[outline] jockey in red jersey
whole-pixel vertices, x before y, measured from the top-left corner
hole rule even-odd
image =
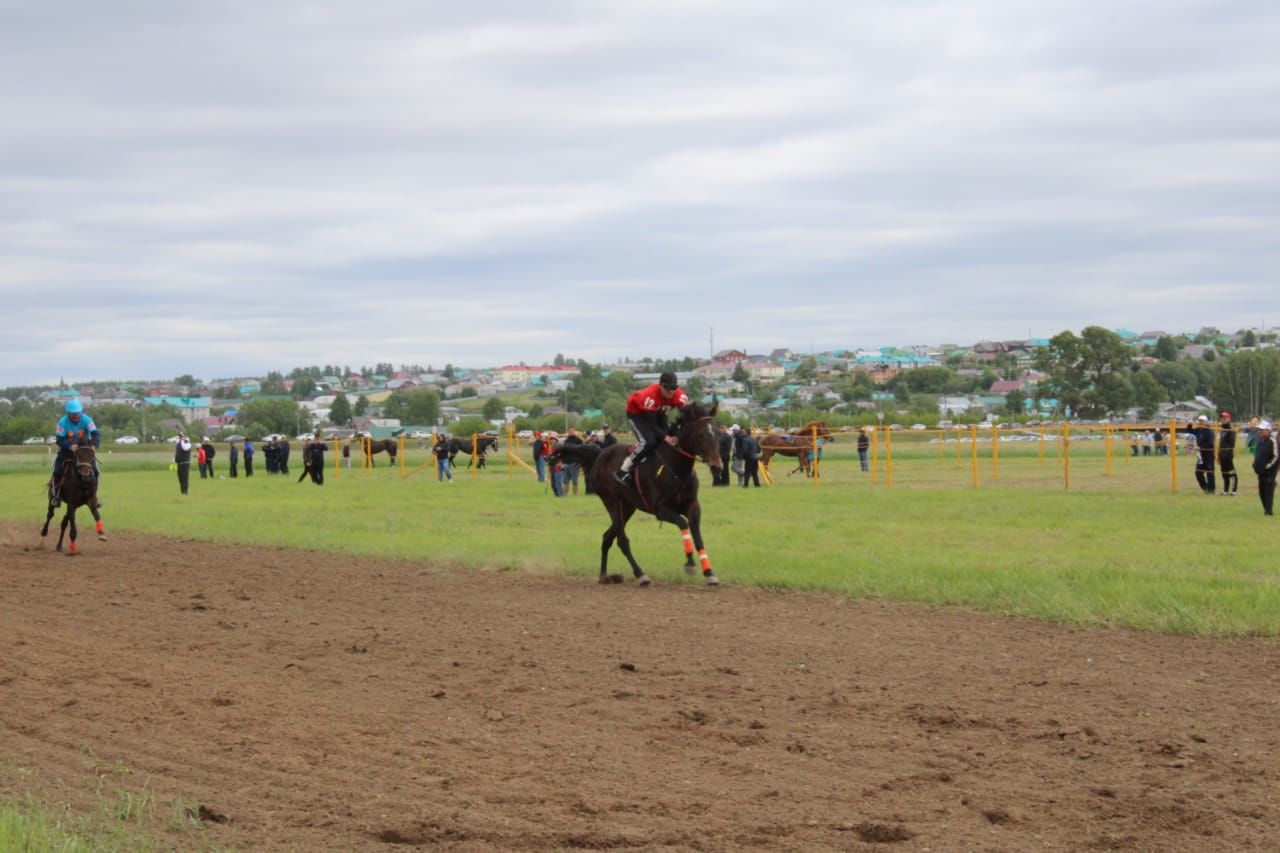
[[[670,427],[666,415],[667,410],[684,408],[691,403],[686,393],[679,388],[676,376],[670,372],[663,372],[656,383],[632,393],[628,398],[626,410],[628,419],[637,438],[636,447],[623,462],[615,477],[622,484],[629,480],[633,466],[649,456],[660,442],[670,438]]]

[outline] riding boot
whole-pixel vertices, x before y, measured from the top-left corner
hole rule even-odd
[[[623,461],[619,470],[615,472],[614,477],[617,482],[625,484],[629,482],[631,474],[631,469],[635,462],[634,454],[631,454]]]

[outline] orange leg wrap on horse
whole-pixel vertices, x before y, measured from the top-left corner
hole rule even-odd
[[[104,531],[104,524],[102,520],[98,519],[96,523],[96,532],[101,535]]]
[[[702,570],[709,573],[712,569],[711,563],[705,549],[701,549],[698,551]]]
[[[69,547],[69,553],[73,554],[77,554],[77,544],[75,541],[71,541]]]
[[[693,552],[693,543],[690,529],[686,528],[681,530],[682,541],[685,554],[690,556]]]

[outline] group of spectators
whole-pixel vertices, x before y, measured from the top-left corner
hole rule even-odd
[[[179,430],[172,467],[176,471],[181,494],[189,494],[189,469],[194,454],[201,479],[217,479],[214,462],[218,452],[209,436],[204,436],[198,446],[183,432]],[[264,440],[261,449],[268,475],[288,475],[291,446],[287,438],[282,436]],[[324,485],[324,455],[327,449],[327,443],[319,437],[303,443],[304,469],[298,481],[309,478],[318,485]],[[257,451],[251,439],[243,439],[243,450],[239,441],[229,442],[229,460],[228,477],[238,478],[240,461],[243,457],[245,478],[254,475],[254,462]],[[349,450],[345,449],[344,456],[349,456]]]
[[[1273,506],[1280,452],[1270,421],[1254,418],[1240,431],[1233,425],[1230,412],[1221,412],[1216,429],[1210,424],[1208,416],[1201,415],[1179,432],[1187,437],[1190,450],[1197,455],[1195,476],[1199,486],[1205,494],[1216,494],[1215,466],[1222,479],[1222,496],[1233,496],[1237,494],[1238,480],[1235,463],[1235,454],[1238,438],[1243,437],[1245,446],[1252,456],[1252,467],[1258,480],[1258,494],[1265,515],[1273,515]]]
[[[531,451],[538,482],[548,483],[554,496],[563,497],[570,493],[577,495],[580,477],[583,481],[585,493],[591,493],[590,484],[582,474],[580,464],[558,458],[548,461],[548,457],[561,445],[568,446],[590,444],[602,450],[619,442],[610,425],[603,425],[599,431],[589,431],[583,436],[573,427],[568,427],[563,438],[556,431],[534,432],[531,444]]]

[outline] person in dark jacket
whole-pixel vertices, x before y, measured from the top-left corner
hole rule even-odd
[[[741,457],[744,462],[744,473],[742,477],[742,487],[747,487],[749,482],[753,482],[755,487],[760,488],[759,468],[760,445],[754,436],[747,432],[742,442],[741,451]]]
[[[214,478],[214,471],[213,460],[216,454],[216,451],[210,437],[204,436],[200,446],[204,453],[205,458],[204,465],[204,474],[202,474],[202,478],[207,474],[208,478]]]
[[[187,496],[189,487],[189,471],[193,445],[184,432],[178,431],[178,440],[175,447],[174,463],[181,494]]]
[[[253,476],[253,461],[255,452],[252,440],[246,438],[244,444],[244,449],[243,454],[244,460],[245,478]]]
[[[1223,411],[1220,416],[1218,443],[1218,463],[1222,478],[1223,496],[1234,496],[1237,490],[1238,482],[1234,462],[1234,452],[1237,436],[1236,431],[1231,421],[1231,413]]]
[[[600,444],[603,449],[618,443],[618,439],[608,424],[602,425],[602,435],[600,438]]]
[[[869,471],[868,453],[870,444],[868,433],[869,428],[864,428],[859,430],[856,442],[856,447],[860,462],[861,470],[865,472]]]
[[[288,463],[291,449],[287,438],[283,437],[279,440],[278,447],[278,464],[280,473],[287,476],[289,473]]]
[[[1266,516],[1273,516],[1273,502],[1276,485],[1277,465],[1280,461],[1280,452],[1277,448],[1276,438],[1272,434],[1272,424],[1268,421],[1261,421],[1256,428],[1256,443],[1254,452],[1253,469],[1258,478],[1258,493]]]
[[[325,459],[324,455],[327,449],[327,445],[323,439],[317,436],[304,446],[306,471],[316,485],[324,485]]]
[[[730,462],[734,444],[734,438],[727,426],[720,425],[717,436],[719,453],[722,461],[721,469],[713,470],[713,486],[730,486]]]
[[[532,455],[537,475],[537,479],[539,483],[545,482],[546,478],[546,464],[545,457],[548,452],[548,448],[547,443],[541,432],[535,432],[531,447]]]
[[[1209,423],[1208,416],[1200,415],[1193,423],[1188,426],[1187,430],[1194,438],[1198,455],[1195,476],[1201,490],[1208,494],[1214,494],[1215,490],[1214,430]]]
[[[238,472],[239,450],[239,446],[237,442],[231,441],[229,451],[229,478],[237,478]]]

